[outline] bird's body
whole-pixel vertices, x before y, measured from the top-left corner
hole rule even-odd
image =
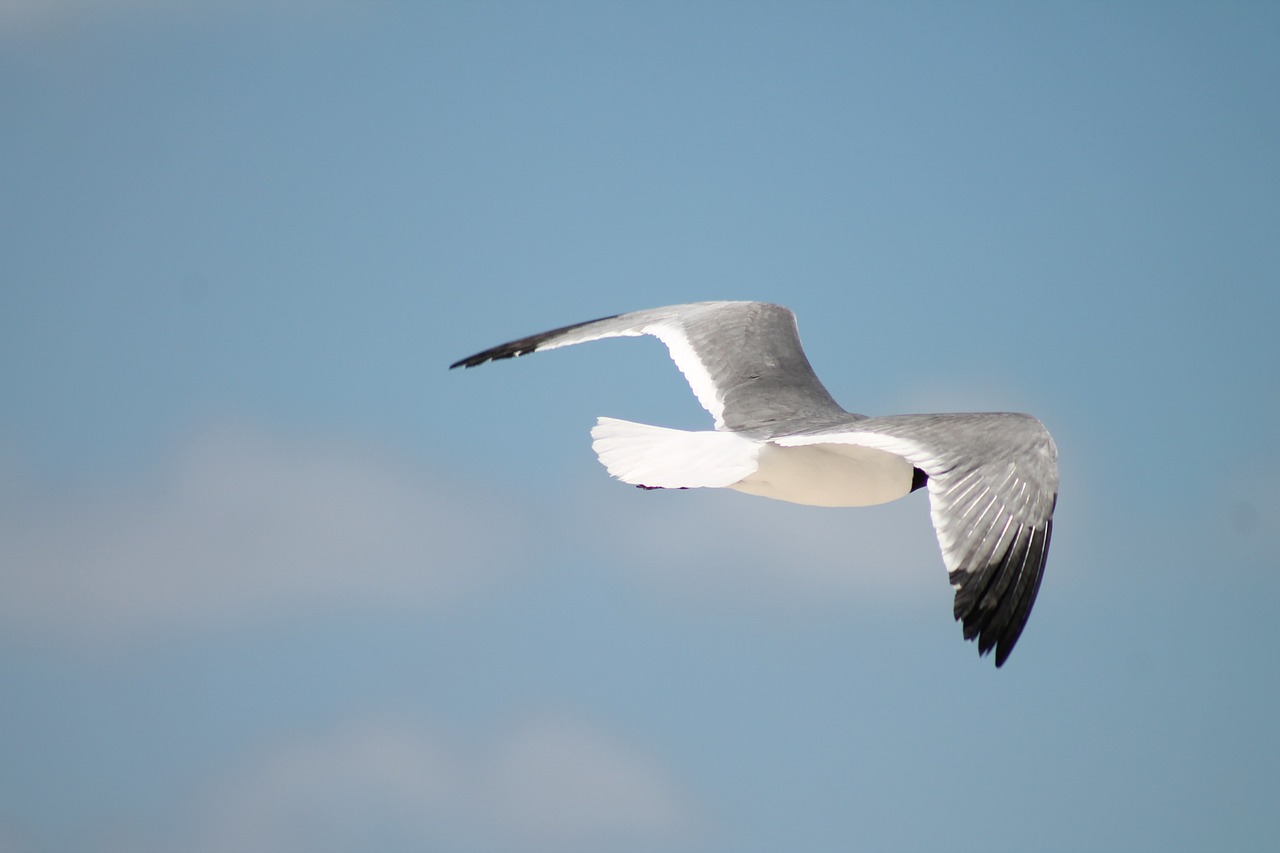
[[[750,302],[703,302],[629,313],[560,328],[491,348],[451,365],[470,367],[494,360],[610,337],[653,335],[664,343],[698,399],[716,421],[714,431],[684,431],[600,417],[592,432],[594,449],[612,476],[644,488],[726,487],[749,494],[815,506],[867,506],[895,500],[927,484],[935,529],[955,593],[955,617],[963,621],[965,639],[977,639],[982,655],[995,648],[997,666],[1002,665],[1020,635],[1036,597],[1051,536],[1058,481],[1055,443],[1039,421],[1028,415],[1008,413],[906,415],[871,417],[847,412],[834,401],[814,373],[800,345],[794,314],[781,306]]]

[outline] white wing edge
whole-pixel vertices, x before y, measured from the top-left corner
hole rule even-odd
[[[538,352],[614,337],[636,337],[648,335],[656,338],[665,345],[672,360],[685,378],[700,405],[713,416],[716,430],[724,429],[724,400],[708,369],[693,347],[685,330],[677,318],[667,316],[656,321],[634,315],[621,315],[601,322],[601,327],[591,331],[590,327],[567,332],[561,337],[553,338],[535,347]],[[626,324],[628,320],[641,321]],[[641,316],[649,312],[636,312]],[[624,323],[615,327],[612,323]]]

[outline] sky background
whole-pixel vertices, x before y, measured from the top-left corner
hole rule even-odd
[[[0,33],[0,851],[555,851],[1260,851],[1280,848],[1280,644],[1274,611],[1280,591],[1280,342],[1280,7],[1272,3],[300,3],[2,0]],[[1037,606],[1016,651],[1001,671],[961,638],[923,494],[864,511],[796,507],[722,491],[644,492],[613,482],[593,458],[588,431],[598,414],[694,430],[710,425],[656,340],[611,341],[453,373],[449,362],[515,337],[616,312],[705,299],[763,299],[794,308],[811,361],[837,400],[859,413],[1027,410],[1055,434],[1062,478],[1053,546]]]

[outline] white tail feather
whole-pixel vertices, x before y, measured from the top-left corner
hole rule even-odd
[[[730,432],[678,430],[602,417],[592,431],[594,450],[610,474],[626,483],[654,488],[674,488],[725,487],[733,485],[756,471],[759,444]]]

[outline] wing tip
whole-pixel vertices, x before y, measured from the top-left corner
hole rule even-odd
[[[509,343],[501,346],[492,348],[459,360],[449,365],[450,370],[461,367],[465,369],[475,367],[493,361],[519,357],[535,350],[537,346],[519,347]]]
[[[518,357],[544,349],[554,348],[563,344],[555,342],[557,338],[586,326],[618,318],[625,315],[614,314],[609,316],[561,327],[505,343],[485,350],[457,361],[450,365],[448,369],[476,367],[488,362]]]
[[[1020,536],[1015,538],[997,563],[988,565],[985,579],[972,578],[981,586],[977,590],[962,584],[956,586],[955,619],[962,622],[965,641],[976,641],[980,658],[995,650],[995,666],[1001,669],[1017,644],[1034,606],[1043,577],[1052,530],[1051,517],[1042,528],[1032,528],[1027,539],[1019,549]],[[999,589],[995,601],[988,598],[999,584],[999,575],[1007,576],[1010,571],[1016,571],[1011,587]],[[1014,569],[1012,560],[1022,563],[1020,568]],[[1023,551],[1021,557],[1016,556],[1017,549]]]

